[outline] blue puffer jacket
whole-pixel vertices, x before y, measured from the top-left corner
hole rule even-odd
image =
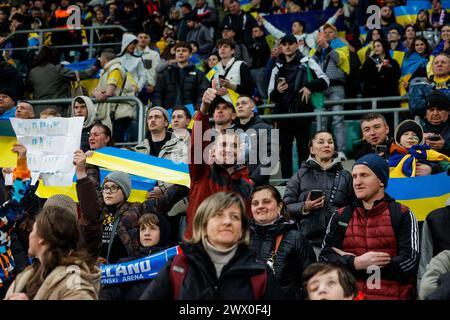
[[[426,97],[434,90],[438,90],[446,94],[450,100],[450,79],[445,83],[438,84],[433,81],[433,77],[428,79],[421,77],[412,79],[409,86],[409,90],[408,94],[409,98],[409,106],[411,114],[413,117],[417,115],[423,117],[426,112]]]

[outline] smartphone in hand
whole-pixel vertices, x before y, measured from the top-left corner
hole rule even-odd
[[[323,191],[321,190],[311,190],[310,200],[313,200],[311,201],[321,198],[323,195]]]

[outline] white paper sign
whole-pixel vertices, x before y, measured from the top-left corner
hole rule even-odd
[[[11,123],[19,142],[23,144],[27,147],[27,163],[32,173],[39,174],[46,186],[71,186],[75,170],[73,163],[73,153],[80,148],[81,138],[81,132],[83,127],[84,117],[78,117],[65,118],[57,117],[53,117],[48,119],[23,119],[11,118]]]

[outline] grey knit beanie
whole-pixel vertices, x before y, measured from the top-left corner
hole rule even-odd
[[[73,199],[68,196],[60,194],[59,194],[52,196],[44,203],[43,208],[50,207],[55,207],[62,208],[68,210],[73,213],[77,216],[77,205]]]
[[[131,180],[128,174],[120,171],[115,171],[110,173],[106,176],[104,180],[103,185],[108,181],[116,183],[122,190],[123,191],[125,200],[127,200],[130,195],[131,191]]]

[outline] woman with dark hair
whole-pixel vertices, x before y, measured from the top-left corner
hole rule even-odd
[[[374,52],[364,63],[360,71],[360,79],[362,80],[363,88],[363,97],[399,96],[399,91],[400,67],[396,60],[391,57],[389,52],[389,48],[386,42],[381,40],[374,40]],[[389,126],[392,131],[394,130],[393,114],[386,114],[386,119]],[[387,104],[383,104],[383,108],[394,108],[399,106],[399,102],[391,102]]]
[[[249,249],[249,223],[244,202],[240,197],[230,192],[219,192],[212,195],[203,201],[196,212],[193,223],[193,235],[189,243],[181,243],[183,255],[174,257],[160,270],[156,279],[152,281],[143,294],[141,300],[238,300],[260,300],[275,299],[279,298],[279,285],[273,274],[272,270]]]
[[[58,206],[48,206],[43,208],[41,212],[37,217],[30,235],[28,255],[35,258],[32,265],[19,274],[7,292],[6,300],[97,300],[100,287],[101,272],[95,265],[95,260],[84,249],[77,218],[76,212]]]
[[[316,261],[316,257],[310,244],[298,229],[295,221],[290,219],[285,205],[279,192],[276,188],[270,185],[256,187],[252,192],[251,201],[251,207],[253,219],[250,222],[250,248],[274,270],[275,276],[278,280],[283,292],[284,297],[290,299],[302,299],[301,284],[301,275],[307,266]]]
[[[353,198],[352,179],[350,173],[343,168],[340,157],[338,157],[332,135],[325,131],[319,131],[314,134],[309,143],[310,153],[309,157],[301,166],[297,173],[292,176],[288,183],[284,196],[284,201],[290,216],[297,220],[301,232],[311,242],[317,256],[320,250],[321,244],[325,235],[326,228],[331,217],[335,210],[348,204]]]
[[[422,36],[427,39],[431,47],[435,47],[436,45],[439,41],[439,39],[435,37],[434,31],[430,23],[430,18],[428,10],[424,9],[421,9],[417,14],[416,23],[415,21],[414,28],[416,32],[416,36]]]
[[[71,81],[77,81],[77,72],[80,79],[86,79],[94,75],[99,70],[100,66],[99,62],[87,69],[76,72],[66,68],[62,65],[59,62],[56,49],[48,46],[41,47],[41,49],[27,77],[27,89],[33,96],[34,100],[63,98],[67,98],[71,96]],[[54,108],[64,116],[68,114],[68,106],[59,106],[51,106]],[[38,114],[49,106],[45,105],[46,106],[35,106],[35,113]]]
[[[357,51],[357,54],[361,64],[362,65],[369,56],[373,54],[373,41],[378,40],[383,40],[385,39],[385,35],[382,30],[383,29],[370,29],[368,33],[366,39],[364,46],[364,47]]]
[[[406,54],[401,68],[402,74],[401,84],[404,89],[400,88],[400,94],[403,95],[407,93],[409,85],[413,79],[418,78],[425,78],[424,81],[428,78],[427,73],[427,64],[429,63],[431,50],[430,46],[426,38],[421,36],[417,36],[411,44],[410,51]]]
[[[405,27],[405,31],[404,36],[403,46],[408,49],[408,52],[411,52],[413,42],[416,37],[416,33],[414,27],[414,25],[410,24]]]

